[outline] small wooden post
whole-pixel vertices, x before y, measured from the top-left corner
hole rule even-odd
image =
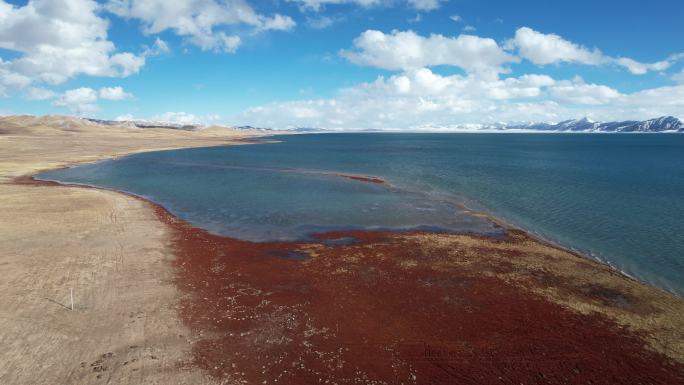
[[[75,310],[74,309],[73,294],[73,290],[74,289],[70,288],[70,292],[71,306],[71,311]]]

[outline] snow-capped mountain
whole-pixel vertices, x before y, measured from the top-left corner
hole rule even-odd
[[[185,130],[193,130],[201,127],[200,125],[190,124],[181,124],[173,122],[140,120],[106,120],[90,118],[84,118],[88,121],[96,124],[110,126],[123,126],[143,128],[165,128]]]
[[[563,121],[555,124],[543,123],[537,123],[518,125],[508,125],[505,129],[544,131],[563,132],[684,132],[684,124],[680,119],[670,116],[666,116],[658,118],[641,121],[624,121],[602,122],[595,122],[587,118]]]

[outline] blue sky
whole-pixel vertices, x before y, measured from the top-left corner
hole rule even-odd
[[[136,118],[278,127],[311,126],[337,128],[403,128],[446,127],[499,122],[552,121],[588,116],[594,119],[644,119],[666,114],[684,117],[684,42],[681,26],[684,1],[643,1],[323,0],[177,0],[173,2],[158,0],[54,0],[0,1],[0,114],[71,114],[110,118]]]

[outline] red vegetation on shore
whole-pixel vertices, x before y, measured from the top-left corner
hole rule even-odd
[[[684,366],[645,348],[643,339],[601,315],[580,315],[501,280],[460,266],[434,269],[441,256],[427,253],[402,234],[370,232],[338,232],[318,235],[316,243],[254,243],[212,235],[173,217],[161,207],[157,207],[158,216],[173,228],[178,285],[185,294],[179,313],[185,324],[202,337],[194,345],[192,362],[219,378],[247,384],[562,384],[684,384]],[[351,237],[356,242],[333,245],[324,241]]]

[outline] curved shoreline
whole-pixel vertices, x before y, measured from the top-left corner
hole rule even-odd
[[[164,207],[143,197],[130,193],[94,186],[63,184],[57,182],[37,180],[32,177],[17,178],[14,183],[83,188],[89,188],[107,191],[113,191],[139,200],[153,208],[159,219],[167,225],[175,229],[176,234],[182,233],[185,238],[200,237],[202,244],[213,242],[217,244],[226,243],[232,244],[265,245],[276,245],[277,252],[273,255],[287,256],[290,249],[305,246],[310,247],[313,243],[281,242],[275,242],[253,243],[211,234],[205,230],[194,227],[176,217]],[[390,233],[367,231],[340,231],[327,234],[321,234],[318,238],[322,241],[328,238],[333,240],[346,238],[359,239],[372,243],[381,240],[391,238],[406,238],[427,236],[441,238],[462,237],[496,243],[498,241],[487,236],[455,234],[424,234],[420,232]],[[649,286],[624,275],[610,266],[578,253],[560,248],[553,243],[538,239],[528,233],[503,223],[509,233],[553,249],[557,249],[570,255],[609,269],[614,274],[618,274],[620,279],[631,281],[635,285],[644,286],[651,290],[662,290],[655,287]],[[180,247],[176,244],[176,257],[182,259],[193,253],[187,247]],[[186,324],[191,325],[195,322],[188,319],[189,315],[183,316],[186,320]],[[609,295],[616,295],[621,298],[619,294],[611,294],[609,289]],[[534,294],[535,288],[529,295],[539,295]],[[199,247],[195,244],[190,249]],[[193,361],[195,365],[203,366]],[[211,372],[211,368],[204,368]],[[224,378],[220,374],[216,377]],[[207,241],[207,237],[212,241]]]
[[[483,217],[507,231],[517,231],[539,243],[550,247],[559,249],[565,252],[609,268],[623,278],[640,285],[644,285],[656,290],[681,298],[678,294],[665,288],[657,286],[647,281],[643,281],[631,275],[612,264],[608,260],[604,260],[577,249],[557,243],[546,238],[542,235],[514,225],[488,212],[472,209],[463,202],[449,202],[474,216]],[[82,183],[64,183],[57,181],[36,179],[37,175],[51,170],[44,170],[34,174],[15,178],[11,183],[26,185],[34,184],[38,185],[71,187],[109,191],[114,192],[140,200],[151,206],[157,210],[161,210],[178,221],[188,222],[179,218],[163,205],[144,196],[132,192]],[[400,234],[433,233],[420,230],[389,230],[385,229],[375,230],[367,230],[352,229],[348,230],[334,230],[311,234],[315,239],[318,234],[354,232],[392,232]],[[326,172],[326,174],[335,175],[366,183],[383,184],[389,184],[386,180],[376,177],[366,177],[362,176],[354,177],[349,174],[340,174],[332,172]],[[212,233],[210,231],[187,223],[192,227],[226,239],[239,239]],[[462,235],[470,233],[445,231],[434,234],[455,234]],[[53,170],[76,167],[84,163],[80,163],[57,168]],[[302,241],[283,241],[283,243],[296,243]],[[479,235],[485,237],[492,237],[489,235]],[[165,152],[174,150],[161,150]],[[262,243],[271,243],[267,241]]]
[[[512,223],[487,210],[478,210],[471,207],[466,203],[467,197],[461,197],[464,199],[445,199],[451,204],[465,211],[472,216],[484,218],[503,229],[520,231],[539,242],[600,264],[608,267],[625,278],[654,288],[681,298],[683,297],[669,288],[659,286],[647,280],[636,277],[623,270],[614,264],[608,259],[594,254],[589,251],[575,248],[552,240],[538,233]],[[75,163],[56,168],[42,170],[29,175],[18,177],[14,180],[26,180],[27,177],[37,181],[51,182],[67,186],[101,189],[120,193],[142,199],[156,205],[162,205],[144,196],[132,192],[82,183],[63,183],[55,181],[36,179],[39,174],[50,171],[76,167],[85,164],[89,164],[112,160],[131,155],[140,154],[136,152],[94,161]],[[389,186],[393,186],[387,179],[377,176],[354,174],[331,171],[309,170],[274,169],[265,168],[273,171],[336,176],[361,182]],[[267,140],[268,136],[261,138],[245,138],[237,141],[249,144],[275,143],[279,141]],[[163,150],[155,150],[150,152],[161,152],[195,148],[195,146]],[[226,144],[215,146],[210,146],[205,148],[217,148],[229,146],[234,144]],[[251,168],[235,166],[226,168],[233,168],[249,170]],[[164,210],[170,211],[164,206]]]
[[[176,251],[176,258],[180,260],[176,264],[176,269],[181,269],[176,283],[185,290],[186,294],[198,301],[201,306],[187,302],[183,305],[186,310],[180,310],[180,315],[186,325],[200,332],[208,333],[208,337],[200,339],[195,345],[193,352],[193,357],[188,364],[199,367],[209,372],[215,377],[221,379],[232,378],[229,374],[230,371],[220,365],[220,370],[215,369],[222,361],[218,349],[222,352],[226,349],[228,343],[232,344],[237,342],[231,338],[226,340],[225,337],[220,337],[223,333],[227,333],[230,328],[238,328],[243,327],[238,321],[238,324],[232,323],[229,329],[225,329],[223,325],[217,325],[211,322],[207,323],[207,319],[218,313],[214,313],[223,306],[218,297],[209,301],[213,305],[204,310],[203,305],[210,305],[205,300],[212,297],[200,297],[204,293],[201,291],[197,292],[198,284],[203,281],[206,277],[200,280],[196,277],[184,275],[182,265],[194,270],[192,274],[197,274],[201,275],[204,268],[212,268],[206,265],[206,261],[209,257],[201,257],[196,250],[206,250],[208,255],[215,259],[217,255],[221,255],[221,248],[242,250],[253,257],[261,258],[275,255],[276,259],[269,259],[269,261],[274,263],[278,266],[282,267],[292,263],[303,263],[300,261],[293,261],[283,257],[290,251],[299,252],[300,249],[308,253],[313,249],[318,253],[333,253],[333,249],[347,250],[349,248],[358,248],[364,245],[381,245],[376,247],[384,247],[383,244],[389,242],[390,246],[396,242],[403,244],[408,241],[411,246],[404,250],[414,250],[411,252],[418,252],[414,240],[424,237],[430,241],[428,243],[447,241],[453,243],[453,239],[464,240],[468,242],[480,240],[486,244],[493,244],[497,245],[499,241],[483,236],[473,236],[457,234],[424,234],[419,232],[394,234],[390,233],[366,232],[361,231],[355,232],[338,232],[329,235],[334,239],[339,239],[347,237],[351,238],[360,239],[363,241],[361,245],[356,244],[339,246],[320,245],[289,243],[261,243],[261,246],[254,246],[260,244],[213,235],[204,230],[192,226],[176,217],[162,206],[143,197],[130,193],[94,186],[63,184],[55,182],[37,180],[31,177],[18,177],[14,182],[21,184],[31,184],[51,186],[61,186],[81,188],[90,188],[108,191],[113,191],[139,200],[152,207],[160,220],[168,226],[172,228],[175,234],[173,243]],[[477,215],[484,215],[495,223],[499,223],[517,237],[523,243],[531,241],[539,244],[550,249],[558,249],[562,252],[609,269],[614,273],[619,275],[620,279],[628,280],[632,282],[632,286],[643,286],[651,290],[661,291],[662,289],[645,284],[625,275],[621,272],[606,264],[582,254],[556,245],[552,242],[542,239],[540,239],[533,234],[517,229],[513,226],[500,220],[492,215],[484,213],[480,213],[472,210],[463,205],[464,208]],[[424,345],[417,347],[413,345],[401,346],[397,347],[396,343],[375,342],[385,344],[385,348],[398,349],[406,361],[421,366],[423,375],[429,376],[438,376],[437,379],[441,378],[430,369],[431,365],[425,366]],[[578,330],[584,330],[580,323],[587,322],[586,328],[594,328],[608,334],[613,335],[613,326],[608,325],[606,330],[602,325],[607,321],[601,318],[581,318],[589,316],[582,315],[577,321],[579,323],[572,327]],[[493,279],[497,281],[487,281],[486,285],[495,285],[490,288],[498,288],[498,290],[510,291],[512,298],[517,298],[520,294],[513,293],[519,293],[516,285],[511,286],[501,277],[499,277],[497,272],[493,272]],[[594,297],[590,300],[600,302],[607,299],[609,303],[613,298],[618,298],[618,302],[623,300],[622,294],[612,292],[611,289],[591,289],[590,295]],[[530,289],[522,289],[525,297],[532,296],[531,298],[539,297],[543,298],[550,303],[555,303],[544,295],[546,289],[543,287],[536,287],[534,283]],[[450,341],[445,345],[433,340],[428,344],[430,349],[440,352],[460,351],[461,348],[452,346]],[[636,349],[637,345],[633,345],[636,337],[628,335],[615,334],[613,338],[617,338],[616,342],[625,343],[628,341],[632,349]],[[681,369],[677,369],[677,364],[666,364],[664,361],[657,365],[654,360],[652,369],[656,369],[659,367],[669,367],[672,375],[677,376]],[[217,290],[221,288],[221,281],[225,276],[217,273],[210,281],[209,287],[213,290]],[[387,262],[382,259],[376,260],[377,256],[369,255],[370,263],[380,263],[385,268],[395,269],[397,268],[386,264]],[[553,308],[556,312],[573,307],[559,300],[561,307]],[[328,308],[323,307],[319,310],[311,310],[314,312],[308,314],[318,314],[318,318],[324,314],[328,314],[328,309],[323,313],[316,313]],[[243,283],[251,285],[257,283],[263,285],[266,283],[259,281],[244,281]],[[517,373],[514,371],[507,374],[511,376],[529,375],[529,373]],[[561,373],[572,375],[570,372],[566,373],[562,366],[561,368],[553,369]],[[403,267],[399,270],[392,270],[399,274],[412,266]],[[548,282],[552,286],[560,284],[551,278]],[[538,366],[537,370],[550,373],[547,369]],[[656,356],[650,356],[651,352],[648,359],[662,360]],[[469,298],[474,301],[476,299],[468,297],[472,294],[467,293],[463,293],[464,296]],[[240,361],[240,365],[244,365],[249,368],[249,363]],[[313,257],[309,256],[308,258],[318,261],[321,257]],[[394,295],[383,299],[391,302]],[[356,335],[357,331],[350,330],[346,332]],[[408,353],[401,353],[401,349],[408,349]],[[247,263],[248,261],[241,257],[241,263]],[[446,361],[449,365],[458,366],[450,361]],[[635,299],[628,296],[623,298],[628,298],[628,302]],[[571,347],[560,344],[565,350]],[[645,366],[642,370],[649,371],[649,366]],[[599,372],[591,372],[593,376],[599,375]],[[650,348],[660,352],[652,344]],[[396,254],[396,250],[393,245],[389,250],[393,250]],[[570,317],[570,313],[561,313],[565,316]],[[631,352],[629,354],[630,359],[635,359]],[[334,255],[340,256],[339,252],[335,251]],[[496,268],[504,268],[504,263]],[[255,317],[262,317],[263,315],[254,314]],[[250,373],[250,376],[255,376],[257,373]],[[475,370],[474,368],[468,367],[467,370]],[[193,240],[186,244],[188,238]],[[256,268],[261,269],[257,266],[254,266],[249,269]],[[416,355],[418,355],[419,360],[415,361]],[[429,360],[428,360],[428,364],[435,364]],[[442,381],[446,381],[452,377],[446,379],[442,378]],[[548,306],[535,303],[538,306]],[[608,319],[614,319],[609,314]],[[444,362],[438,360],[438,363],[444,364]],[[283,277],[274,277],[278,279],[283,279]],[[246,341],[237,341],[243,344]],[[364,345],[364,350],[369,348]],[[203,302],[200,298],[206,298]],[[635,355],[638,349],[633,351]],[[621,354],[619,350],[615,354]],[[350,356],[345,359],[351,360]],[[639,308],[642,304],[636,305]],[[323,370],[323,367],[316,370]],[[354,306],[354,304],[349,304],[349,306]],[[678,360],[682,360],[681,355]],[[348,373],[342,373],[341,374],[348,375]],[[529,380],[529,376],[524,378]],[[498,261],[497,264],[504,262]],[[497,250],[495,247],[491,250]],[[642,351],[638,354],[644,354]],[[601,270],[599,267],[594,268]],[[239,297],[243,296],[238,293]],[[310,341],[306,343],[314,343]],[[379,354],[378,350],[375,354]],[[586,378],[581,376],[578,378]]]

